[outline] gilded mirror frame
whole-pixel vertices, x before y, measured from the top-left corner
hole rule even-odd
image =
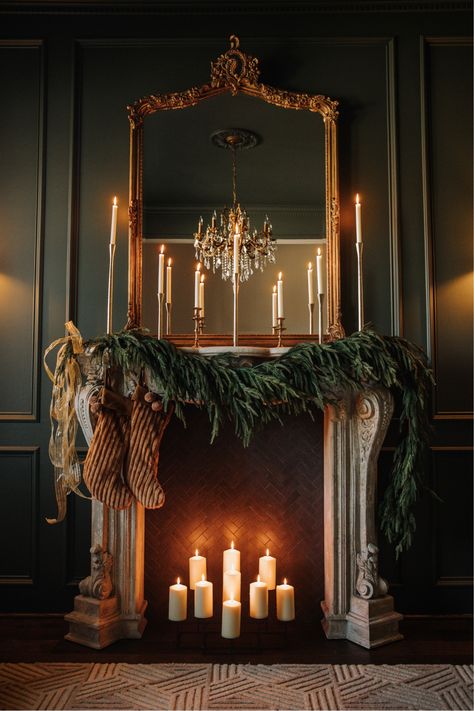
[[[142,240],[143,218],[143,133],[145,117],[164,110],[176,110],[196,106],[202,101],[228,93],[232,95],[243,94],[284,109],[305,110],[321,114],[324,123],[325,143],[325,186],[327,306],[328,323],[327,334],[330,339],[337,339],[344,335],[341,319],[340,288],[340,218],[337,141],[338,102],[322,95],[294,92],[279,89],[260,82],[258,59],[241,51],[238,38],[234,34],[230,38],[230,48],[211,63],[210,83],[178,92],[148,95],[127,107],[130,127],[129,214],[129,252],[127,329],[140,327],[142,320]]]

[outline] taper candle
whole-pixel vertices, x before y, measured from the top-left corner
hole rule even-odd
[[[316,259],[317,273],[317,294],[323,294],[324,292],[323,274],[322,267],[322,257],[321,250],[322,249],[318,248]]]
[[[205,575],[202,574],[201,579],[195,583],[194,615],[197,618],[209,618],[213,616],[213,584],[205,579]]]
[[[206,275],[202,274],[200,279],[199,290],[199,305],[201,310],[200,313],[200,317],[204,319],[205,313],[205,286],[204,279],[205,281],[205,276]]]
[[[361,216],[361,205],[359,197],[359,193],[356,196],[355,210],[356,220],[356,242],[361,244],[362,240]]]
[[[277,619],[281,621],[291,621],[295,619],[294,588],[294,587],[288,584],[286,577],[283,584],[276,586],[276,597]]]
[[[197,308],[199,307],[200,285],[200,275],[201,263],[199,262],[196,266],[195,274],[194,289],[194,307]]]
[[[266,555],[259,558],[259,575],[261,580],[267,583],[269,591],[275,589],[276,581],[276,557],[270,556],[269,549],[266,550]]]
[[[223,572],[223,600],[230,599],[234,599],[240,602],[241,600],[241,573],[233,567],[230,569]]]
[[[284,318],[284,312],[283,289],[283,285],[282,272],[280,272],[278,276],[277,287],[277,318]]]
[[[313,273],[312,264],[310,261],[308,264],[307,276],[308,278],[308,304],[312,305],[314,303],[313,280]]]
[[[118,197],[114,196],[112,208],[111,225],[110,241],[110,245],[116,245],[116,239],[117,221],[118,211],[117,198]]]
[[[234,542],[232,539],[231,543],[231,547],[223,552],[223,571],[231,570],[233,566],[235,570],[240,571],[240,551],[234,548]]]
[[[172,260],[173,259],[169,258],[167,267],[166,276],[166,302],[171,305],[172,301]]]
[[[169,587],[169,611],[168,616],[169,620],[178,622],[186,619],[187,615],[187,586],[180,583],[180,577],[177,578],[177,583]]]
[[[278,326],[278,321],[277,290],[277,286],[275,285],[273,286],[272,299],[272,327],[275,328]]]
[[[233,599],[229,600],[224,600],[222,607],[222,616],[221,637],[229,639],[234,639],[240,636],[241,610],[241,603]]]
[[[207,572],[207,563],[205,557],[199,555],[198,549],[195,550],[195,555],[189,558],[189,581],[190,589],[194,590],[196,582],[202,579],[203,574],[206,578]]]
[[[164,245],[161,245],[159,256],[158,273],[158,294],[164,294]]]
[[[258,574],[257,581],[250,584],[250,617],[257,619],[263,619],[268,617],[268,588],[267,583],[260,580],[260,576]]]

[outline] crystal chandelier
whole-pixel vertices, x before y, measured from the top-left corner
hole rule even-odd
[[[262,271],[268,262],[275,263],[276,242],[272,237],[272,226],[267,215],[260,233],[256,228],[251,230],[249,217],[237,200],[237,188],[236,151],[245,148],[251,148],[259,142],[255,133],[242,129],[223,129],[212,134],[211,139],[216,146],[232,150],[232,208],[225,207],[218,217],[215,210],[210,224],[203,231],[203,217],[199,219],[197,232],[194,233],[194,244],[196,252],[196,259],[203,262],[207,269],[212,268],[213,272],[220,268],[224,281],[238,275],[241,281],[247,281],[256,269]]]

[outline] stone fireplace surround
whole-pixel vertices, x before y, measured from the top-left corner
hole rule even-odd
[[[359,394],[339,393],[337,407],[326,406],[324,416],[324,599],[321,604],[324,615],[322,625],[328,639],[347,639],[366,648],[373,648],[402,638],[398,628],[401,615],[394,611],[393,598],[387,594],[387,584],[378,574],[378,554],[375,521],[375,493],[378,457],[393,411],[391,392],[377,386],[367,388]],[[141,637],[146,624],[145,612],[147,605],[144,595],[145,544],[145,510],[135,502],[130,509],[119,511],[111,510],[96,500],[92,500],[91,549],[91,575],[80,583],[80,593],[75,599],[74,610],[65,616],[69,626],[68,640],[97,649],[103,648],[120,639]],[[89,400],[100,389],[97,375],[85,356],[81,365],[87,379],[76,400],[76,409],[80,425],[88,442],[92,440],[93,426],[90,416]]]

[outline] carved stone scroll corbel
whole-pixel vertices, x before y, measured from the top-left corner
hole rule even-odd
[[[387,594],[388,587],[386,581],[378,575],[378,548],[374,543],[369,543],[366,550],[361,553],[357,553],[356,560],[358,571],[356,586],[356,591],[359,596],[364,599],[369,599]]]
[[[111,574],[113,559],[110,553],[103,551],[101,546],[97,544],[90,549],[91,557],[91,575],[87,577],[79,583],[79,590],[82,595],[95,598],[99,600],[104,600],[110,597],[113,588]]]

